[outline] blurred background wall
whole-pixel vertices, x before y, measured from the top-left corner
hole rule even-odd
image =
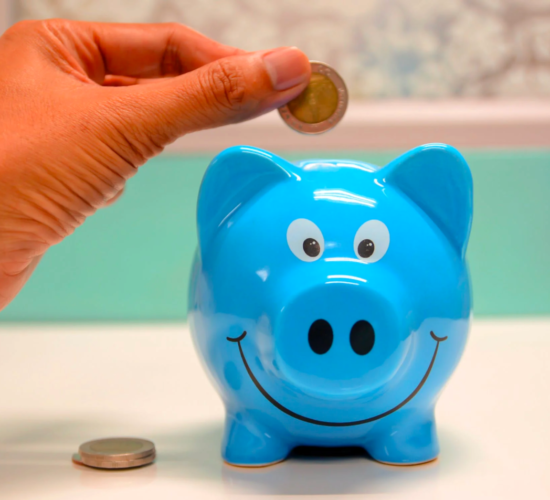
[[[353,98],[384,98],[407,97],[434,98],[459,96],[498,97],[529,96],[550,97],[550,0],[542,0],[325,0],[304,1],[288,0],[268,1],[250,0],[21,0],[13,3],[15,19],[62,17],[71,19],[125,22],[180,22],[224,43],[250,50],[265,49],[282,45],[297,45],[313,59],[329,63],[342,72]]]
[[[474,286],[474,311],[477,316],[550,314],[550,67],[550,0],[371,0],[309,1],[203,0],[0,0],[0,20],[6,26],[20,19],[59,17],[70,19],[127,22],[182,22],[222,42],[252,50],[295,44],[312,58],[332,64],[345,78],[353,98],[346,118],[335,130],[319,138],[303,137],[285,128],[275,112],[250,124],[228,127],[183,138],[161,156],[148,162],[130,183],[120,202],[95,214],[70,237],[49,251],[26,287],[0,317],[0,321],[164,321],[185,319],[189,269],[196,244],[195,203],[202,175],[214,155],[228,145],[242,143],[265,147],[293,160],[311,156],[340,157],[363,160],[382,165],[412,146],[427,142],[448,142],[460,148],[472,168],[475,190],[474,225],[468,255]]]

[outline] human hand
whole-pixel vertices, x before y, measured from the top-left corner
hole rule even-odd
[[[301,92],[309,82],[310,68],[307,57],[296,48],[285,48],[250,53],[220,44],[184,26],[176,24],[106,24],[50,20],[17,23],[0,38],[0,161],[0,311],[16,296],[47,249],[73,232],[87,217],[119,196],[126,182],[147,159],[161,152],[164,146],[187,133],[246,120],[281,106]]]

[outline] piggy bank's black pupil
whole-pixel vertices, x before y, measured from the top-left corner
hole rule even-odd
[[[303,248],[305,253],[310,257],[316,257],[319,255],[320,251],[320,246],[319,244],[315,239],[311,238],[307,238],[303,243]]]
[[[372,240],[368,239],[364,239],[359,243],[358,247],[358,251],[359,255],[363,258],[369,258],[374,253],[375,247],[374,243]]]

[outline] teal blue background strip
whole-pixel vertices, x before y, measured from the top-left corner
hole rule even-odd
[[[196,245],[195,207],[200,181],[212,155],[176,157],[164,155],[148,162],[130,182],[124,195],[114,206],[99,211],[70,237],[49,251],[22,292],[0,315],[0,321],[182,321],[186,317],[187,287],[192,256]],[[474,312],[478,315],[550,315],[550,150],[534,151],[478,151],[463,151],[472,169],[474,179],[475,205],[474,224],[468,255],[474,286]],[[399,152],[355,152],[282,154],[290,160],[312,157],[326,156],[361,160],[382,165],[397,156]]]

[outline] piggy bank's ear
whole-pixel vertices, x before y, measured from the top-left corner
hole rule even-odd
[[[473,211],[473,188],[471,172],[463,156],[453,147],[443,144],[428,144],[416,148],[403,155],[390,163],[383,169],[386,181],[403,192],[423,210],[437,225],[464,258],[471,227]]]
[[[207,170],[202,182],[199,194],[197,212],[197,221],[199,236],[199,246],[202,252],[207,248],[217,231],[249,201],[255,196],[278,183],[291,178],[290,168],[291,164],[271,153],[256,148],[245,146],[237,146],[225,150],[214,158]]]

